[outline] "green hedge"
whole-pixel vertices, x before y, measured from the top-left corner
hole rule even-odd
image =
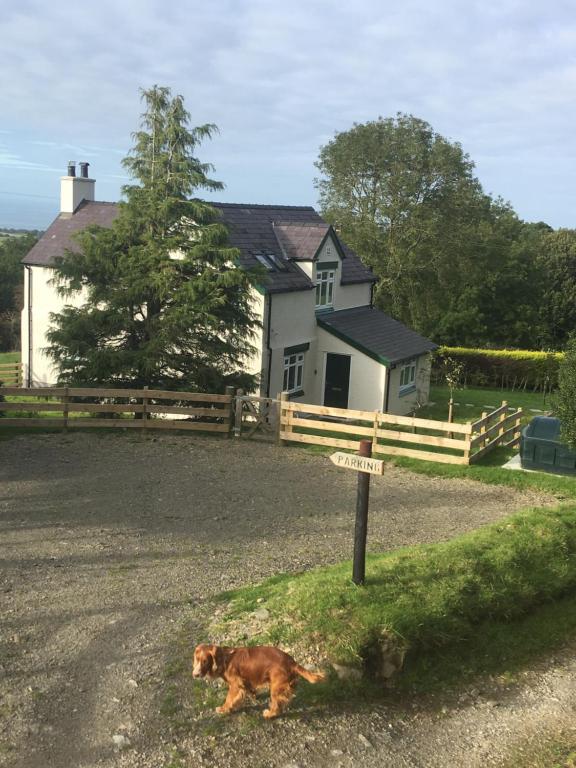
[[[383,644],[389,652],[391,639],[400,651],[418,655],[428,650],[472,639],[479,623],[490,619],[507,620],[519,617],[545,602],[558,598],[576,587],[576,505],[551,510],[537,509],[526,511],[445,543],[408,548],[368,558],[366,586],[358,588],[351,583],[351,566],[349,562],[296,575],[276,577],[256,587],[241,589],[233,593],[228,619],[238,626],[258,607],[267,607],[272,620],[266,631],[268,640],[290,646],[317,647],[331,662],[359,666],[368,663]]]
[[[441,347],[435,354],[432,377],[436,383],[442,383],[442,372],[443,362],[446,358],[463,365],[462,384],[469,386],[481,386],[511,389],[527,389],[535,391],[550,391],[557,388],[559,363],[564,359],[564,353],[553,352],[495,350],[473,349],[458,347]]]

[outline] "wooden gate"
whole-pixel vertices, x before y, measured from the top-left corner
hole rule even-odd
[[[274,439],[277,431],[277,421],[278,415],[277,400],[273,399],[244,394],[243,390],[239,389],[236,391],[235,402],[234,437],[252,437],[256,435]]]

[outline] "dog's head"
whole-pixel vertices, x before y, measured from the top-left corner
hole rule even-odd
[[[216,645],[200,644],[195,648],[193,659],[193,667],[192,674],[194,678],[199,678],[208,677],[213,678],[218,676],[223,670],[223,661],[224,655],[222,649]]]

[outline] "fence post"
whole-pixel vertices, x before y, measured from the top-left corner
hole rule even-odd
[[[449,423],[453,423],[454,419],[453,409],[454,403],[452,395],[449,400],[449,404],[448,421]],[[452,439],[454,437],[454,433],[450,432],[448,434],[448,438]]]
[[[482,423],[480,429],[480,434],[482,434],[486,432],[486,419],[488,415],[488,412],[484,411],[482,413]],[[479,443],[480,447],[481,445],[480,449],[483,449],[486,445],[486,438]]]
[[[225,394],[230,398],[229,407],[229,416],[228,425],[227,438],[231,438],[234,424],[235,405],[234,396],[234,386],[226,386],[225,390]]]
[[[379,419],[381,411],[377,410],[374,414],[374,428],[372,442],[372,452],[376,452],[378,443],[378,437]]]
[[[508,402],[505,400],[503,400],[502,403],[503,412],[500,414],[499,421],[501,425],[498,431],[497,445],[501,445],[501,440],[505,430],[502,423],[507,417],[507,410]]]
[[[64,427],[64,431],[66,432],[68,431],[69,409],[69,388],[67,385],[65,388],[65,392],[62,398],[63,407]]]
[[[284,404],[289,401],[289,396],[287,392],[282,392],[277,395],[278,405],[278,412],[277,435],[277,441],[279,445],[285,445],[288,443],[280,437],[284,426],[286,432],[292,432],[292,427],[289,425],[284,425],[283,421],[287,412],[284,408]]]
[[[241,388],[236,389],[235,412],[235,419],[234,434],[236,438],[241,437],[242,425],[242,415],[243,405],[242,398],[244,394],[244,390]]]
[[[521,421],[523,413],[522,408],[519,408],[516,413],[515,428],[513,435],[513,439],[511,447],[515,447],[519,441],[521,437]]]
[[[142,406],[143,406],[142,415],[142,424],[143,434],[146,434],[148,418],[149,415],[147,410],[148,406],[148,392],[149,388],[147,385],[143,387]]]

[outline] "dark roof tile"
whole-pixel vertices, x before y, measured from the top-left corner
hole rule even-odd
[[[210,203],[221,212],[223,223],[228,227],[231,245],[240,250],[240,264],[247,269],[259,266],[256,254],[276,256],[281,267],[267,273],[265,289],[272,293],[313,289],[313,283],[297,264],[297,260],[312,259],[329,227],[311,206],[285,206],[221,203]],[[60,214],[23,260],[24,264],[52,267],[56,258],[66,250],[78,250],[72,236],[92,223],[108,228],[119,213],[117,203],[83,201],[74,214]],[[343,261],[342,284],[358,283],[375,281],[374,275],[353,252],[341,243],[346,257]]]
[[[78,246],[72,236],[91,224],[109,228],[118,214],[118,207],[116,203],[89,201],[83,201],[74,214],[60,214],[52,223],[40,239],[22,260],[22,264],[40,266],[49,266],[53,265],[55,258],[63,254],[66,249],[77,252]]]
[[[436,344],[378,310],[368,306],[325,313],[317,317],[318,325],[339,338],[382,362],[393,364],[425,353],[437,348]]]

